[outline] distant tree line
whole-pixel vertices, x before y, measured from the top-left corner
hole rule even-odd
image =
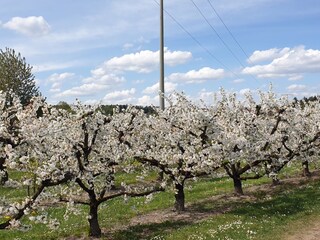
[[[114,113],[114,109],[118,108],[122,110],[124,110],[128,109],[129,105],[116,105],[113,104],[109,105],[101,105],[100,104],[99,109],[104,115],[108,116],[108,115],[112,116]],[[150,115],[155,114],[156,112],[155,108],[151,106],[134,106],[136,109],[143,110],[145,114]],[[57,104],[54,107],[58,109],[63,109],[69,112],[73,112],[72,106],[66,102],[64,101],[62,101]]]
[[[295,104],[299,104],[302,108],[303,107],[307,104],[318,101],[320,99],[320,95],[316,95],[318,96],[303,97],[302,99],[298,99],[295,97],[294,96],[294,100],[293,98]]]

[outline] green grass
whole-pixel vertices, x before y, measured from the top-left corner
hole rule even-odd
[[[256,202],[245,200],[229,199],[214,200],[210,197],[220,194],[225,194],[229,196],[233,189],[233,182],[228,178],[220,178],[214,179],[204,178],[194,182],[187,182],[186,189],[186,201],[188,209],[197,212],[218,212],[224,209],[229,209],[228,213],[212,215],[200,222],[169,221],[159,224],[138,225],[113,232],[108,231],[112,228],[128,224],[131,218],[157,210],[163,210],[173,207],[174,197],[171,191],[155,194],[151,202],[146,203],[144,198],[132,198],[125,202],[122,198],[112,199],[99,207],[100,224],[106,236],[102,239],[206,239],[271,239],[281,239],[283,232],[298,220],[318,215],[320,211],[320,183],[309,184],[301,188],[294,188],[285,184],[279,186],[271,199],[262,191],[257,191],[251,194],[257,198]],[[88,225],[86,217],[88,212],[87,208],[83,206],[78,206],[81,214],[77,216],[72,215],[65,221],[63,217],[65,210],[64,205],[48,208],[49,217],[58,218],[61,222],[61,227],[57,230],[51,230],[42,224],[34,224],[29,231],[9,230],[0,230],[0,240],[13,239],[32,240],[65,238],[69,236],[81,237],[87,235]],[[0,187],[0,194],[9,198],[16,199],[26,195],[26,189],[15,189]],[[249,180],[244,182],[244,192],[248,187],[272,182],[267,177],[257,180]],[[125,180],[131,183],[136,183],[134,175],[119,174],[117,183]],[[24,176],[20,173],[10,173],[16,180]],[[287,176],[296,174],[297,170],[289,168]],[[146,179],[151,180],[155,178],[157,174],[152,174]],[[24,218],[23,223],[29,225],[28,219]]]
[[[307,219],[314,216],[319,216],[320,212],[320,182],[314,184],[310,184],[303,188],[290,191],[286,188],[282,188],[276,196],[269,200],[264,200],[254,203],[241,203],[234,207],[235,209],[227,213],[216,215],[198,223],[182,222],[167,222],[159,224],[142,225],[133,227],[122,232],[118,232],[114,235],[114,239],[170,239],[174,240],[179,239],[230,239],[239,240],[252,239],[279,240],[283,239],[284,233],[290,229],[290,225],[305,218]],[[223,207],[230,205],[227,201]],[[207,208],[207,211],[211,210]]]

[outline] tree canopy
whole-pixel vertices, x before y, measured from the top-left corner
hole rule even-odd
[[[4,50],[0,49],[0,91],[13,93],[18,96],[22,104],[25,105],[29,103],[30,99],[34,96],[39,96],[40,94],[39,90],[34,81],[35,78],[32,72],[32,66],[26,63],[25,58],[21,56],[21,54],[16,52],[14,49],[7,48]],[[8,96],[12,96],[9,93]]]

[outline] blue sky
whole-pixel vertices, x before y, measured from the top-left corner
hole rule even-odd
[[[171,16],[165,14],[165,90],[168,94],[173,91],[184,92],[193,99],[210,101],[214,93],[222,87],[228,91],[236,92],[240,95],[248,91],[267,90],[271,82],[278,95],[287,94],[300,98],[320,93],[320,0],[240,0],[164,0],[164,7]],[[98,0],[94,1],[48,0],[1,0],[0,19],[0,48],[10,47],[21,53],[32,66],[39,89],[51,104],[61,101],[74,102],[77,98],[86,103],[158,105],[159,53],[159,6],[155,0]],[[210,2],[245,52],[240,49],[211,7]],[[192,36],[188,35],[181,26]]]

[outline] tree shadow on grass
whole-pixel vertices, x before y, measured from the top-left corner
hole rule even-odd
[[[302,212],[308,211],[319,201],[320,197],[320,192],[317,184],[316,186],[312,187],[294,190],[293,192],[287,192],[285,189],[284,192],[278,191],[279,193],[277,195],[273,195],[273,199],[269,200],[261,201],[254,203],[246,203],[245,206],[230,211],[230,213],[238,215],[247,216],[254,216],[258,219],[262,219],[266,217],[272,217],[276,216],[279,218],[285,218],[296,215]]]
[[[105,235],[106,239],[123,240],[134,240],[149,239],[158,235],[162,235],[178,229],[182,227],[190,224],[189,222],[179,221],[165,221],[167,222],[150,224],[138,225],[132,226],[124,230],[120,230],[113,233],[110,233]]]
[[[206,219],[215,215],[219,215],[229,211],[237,207],[241,206],[245,203],[239,201],[241,197],[234,198],[230,201],[228,201],[228,196],[222,196],[214,199],[217,201],[209,199],[193,204],[188,205],[186,211],[180,214],[172,214],[173,212],[171,209],[168,214],[172,216],[170,219],[161,223],[153,223],[141,224],[130,226],[125,229],[119,230],[105,234],[106,239],[122,240],[129,239],[131,240],[150,239],[157,236],[161,236],[170,234],[170,232],[173,232],[182,227],[189,226],[193,224]],[[158,214],[165,214],[164,211]],[[158,239],[163,239],[159,237]]]
[[[105,235],[106,239],[124,240],[125,239],[149,239],[158,236],[167,235],[182,227],[189,226],[195,223],[221,214],[226,213],[247,217],[253,217],[258,221],[262,221],[267,218],[287,219],[289,217],[294,217],[300,213],[306,212],[317,207],[320,197],[320,184],[318,183],[312,186],[305,186],[299,189],[295,188],[293,191],[291,184],[280,186],[273,190],[271,199],[262,191],[261,193],[257,191],[246,196],[242,196],[226,195],[208,199],[188,206],[186,212],[178,217],[159,223],[149,223],[130,226],[125,229],[112,232]],[[158,239],[163,239],[159,237]]]

